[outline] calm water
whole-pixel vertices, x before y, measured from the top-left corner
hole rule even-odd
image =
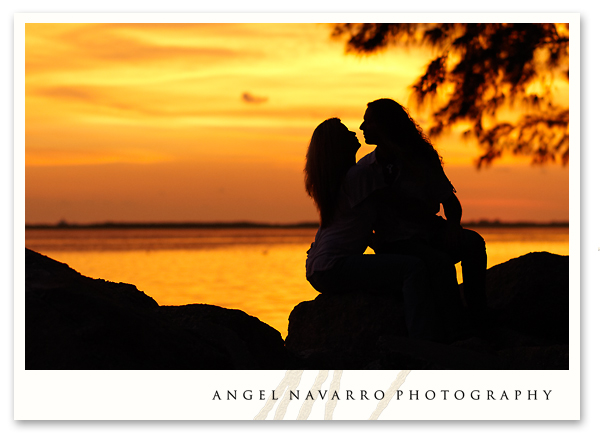
[[[161,305],[177,305],[193,303],[205,303],[243,310],[279,330],[284,338],[287,334],[287,319],[294,306],[302,301],[315,299],[317,293],[305,279],[304,267],[306,254],[317,230],[311,229],[166,229],[108,230],[26,230],[26,247],[65,263],[85,276],[133,284],[153,298]],[[545,251],[568,256],[568,228],[486,228],[478,230],[487,241],[488,268],[532,251]],[[456,267],[461,282],[460,266]]]

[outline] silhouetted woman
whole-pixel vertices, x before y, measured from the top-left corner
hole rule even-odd
[[[363,254],[371,240],[376,211],[373,204],[376,194],[364,198],[362,192],[363,171],[355,166],[355,155],[360,146],[355,133],[348,130],[338,118],[325,120],[315,129],[307,152],[305,172],[305,188],[314,201],[320,214],[320,226],[309,251],[306,263],[306,277],[316,290],[325,294],[343,293],[374,290],[403,294],[409,335],[421,338],[430,338],[434,330],[428,284],[423,263],[417,258],[408,256]]]

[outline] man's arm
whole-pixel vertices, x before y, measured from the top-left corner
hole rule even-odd
[[[446,245],[452,249],[457,249],[460,245],[462,230],[461,224],[462,212],[462,208],[460,202],[454,193],[447,198],[447,199],[442,202],[444,209],[444,214],[446,218],[448,227],[447,228],[445,237]]]

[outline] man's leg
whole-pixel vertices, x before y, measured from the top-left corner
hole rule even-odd
[[[329,270],[322,272],[317,272],[311,277],[310,281],[316,289],[324,293],[334,293],[341,294],[353,291],[377,291],[401,296],[404,304],[406,322],[409,335],[416,338],[435,338],[439,330],[439,323],[435,307],[435,301],[431,296],[431,291],[428,274],[422,261],[417,258],[409,256],[389,254],[377,254],[375,255],[357,255],[345,257]]]
[[[431,293],[440,322],[440,326],[446,331],[450,338],[463,330],[464,311],[462,307],[454,262],[446,252],[436,248],[421,240],[405,240],[391,243],[379,248],[376,254],[390,254],[414,256],[423,261],[425,265],[431,289]]]

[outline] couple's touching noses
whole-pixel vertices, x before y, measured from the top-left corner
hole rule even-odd
[[[465,331],[480,331],[486,323],[485,274],[487,266],[485,243],[480,234],[461,227],[462,208],[455,189],[444,172],[442,160],[428,138],[402,105],[390,99],[379,99],[368,104],[360,128],[367,144],[376,145],[376,149],[356,163],[356,153],[361,146],[355,134],[336,118],[326,120],[315,129],[308,147],[305,170],[305,188],[314,201],[320,216],[320,226],[307,256],[306,278],[316,290],[324,294],[341,294],[358,291],[367,294],[398,294],[404,303],[406,325],[409,336],[437,341],[452,341]],[[458,288],[455,266],[460,260],[463,273],[463,302]],[[370,246],[376,254],[363,254]],[[444,218],[440,214],[440,205],[444,207]]]

